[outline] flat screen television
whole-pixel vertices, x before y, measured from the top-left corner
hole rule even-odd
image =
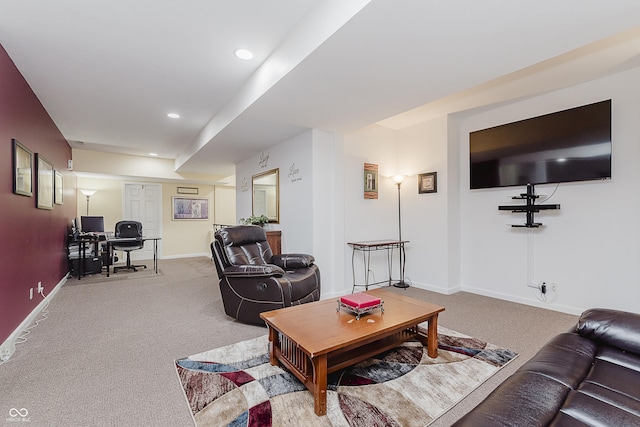
[[[104,216],[81,216],[81,227],[83,232],[86,233],[94,232],[95,233],[104,233]]]
[[[611,99],[473,132],[469,136],[470,152],[470,188],[475,189],[536,184],[555,183],[607,179],[611,178]]]

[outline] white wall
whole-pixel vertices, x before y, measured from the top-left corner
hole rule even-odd
[[[266,229],[282,230],[282,249],[284,253],[293,252],[312,253],[313,247],[312,223],[313,219],[312,200],[312,184],[313,180],[312,159],[312,130],[295,137],[236,165],[236,213],[239,219],[249,217],[252,213],[252,197],[251,184],[252,176],[273,169],[279,169],[280,219],[279,223],[269,223]]]
[[[326,298],[344,293],[343,288],[342,273],[344,269],[343,260],[343,253],[339,248],[342,241],[344,212],[341,201],[342,197],[343,178],[341,161],[342,157],[342,138],[336,138],[334,134],[317,130],[309,130],[236,165],[236,192],[237,214],[239,218],[251,215],[251,176],[279,167],[280,189],[280,222],[276,224],[270,223],[265,228],[282,231],[282,253],[305,253],[313,255],[320,269],[322,298]]]
[[[384,127],[373,125],[344,136],[344,185],[342,191],[344,199],[344,242],[338,242],[336,249],[342,251],[344,264],[343,291],[351,291],[354,273],[357,285],[364,283],[364,274],[363,253],[355,253],[354,272],[352,272],[352,250],[346,243],[352,242],[393,239],[398,239],[398,195],[396,185],[391,177],[404,172],[399,166],[397,156],[399,149],[396,132]],[[378,164],[378,199],[364,199],[364,163]],[[388,275],[387,260],[385,250],[371,253],[371,272],[370,282],[384,280]],[[396,272],[398,264],[396,256],[395,261]],[[365,290],[359,287],[356,291]]]
[[[341,136],[313,130],[270,149],[268,168],[281,168],[281,224],[270,227],[283,229],[284,251],[311,252],[319,259],[323,278],[323,297],[349,292],[352,284],[352,252],[347,242],[398,238],[398,191],[391,177],[397,174],[409,175],[401,186],[403,239],[411,240],[407,247],[406,275],[415,286],[445,293],[465,291],[576,314],[590,307],[606,307],[640,312],[640,273],[637,267],[640,256],[640,198],[636,195],[640,177],[640,119],[640,68],[518,102],[435,119],[398,131],[375,125]],[[518,187],[470,191],[469,186],[468,135],[471,131],[586,104],[609,98],[613,99],[613,176],[612,180],[561,184],[549,202],[562,204],[561,210],[538,213],[536,219],[545,225],[539,229],[515,229],[508,225],[524,221],[524,215],[497,210],[498,205],[515,203],[510,198],[525,190]],[[238,165],[237,174],[238,217],[251,214],[250,176],[261,171],[257,156]],[[368,200],[363,197],[363,167],[365,162],[379,165],[379,199]],[[438,193],[418,194],[417,173],[438,172]],[[373,277],[379,281],[387,276],[387,257],[382,252],[371,254]],[[527,285],[530,281],[551,283],[546,300]],[[355,273],[358,284],[363,280],[362,258],[356,256]],[[552,194],[556,185],[540,185],[536,187],[539,194]],[[287,174],[293,164],[298,171],[293,181]],[[396,255],[393,276],[398,276]],[[551,284],[556,284],[557,293],[551,292]]]
[[[379,200],[364,200],[362,193],[362,166],[364,162],[379,163],[381,175],[411,174],[402,185],[403,239],[408,239],[406,273],[415,286],[447,293],[461,290],[576,314],[588,308],[598,306],[640,312],[640,274],[637,265],[640,260],[640,198],[636,195],[640,177],[640,143],[640,89],[637,84],[640,74],[640,68],[504,106],[435,119],[398,132],[374,125],[345,136],[345,241],[381,239],[397,236],[397,189],[390,179],[381,179]],[[545,227],[532,230],[511,228],[510,224],[523,222],[525,216],[497,210],[498,205],[513,204],[511,197],[525,190],[518,187],[470,191],[469,186],[468,135],[471,131],[586,104],[609,98],[613,99],[613,176],[612,180],[561,184],[549,203],[561,203],[561,211],[545,211],[535,216]],[[417,194],[417,173],[438,171],[438,192],[434,194]],[[556,283],[557,293],[549,292],[544,302],[539,293],[527,286],[528,281]],[[386,258],[378,257],[373,262],[376,279],[386,274]],[[345,282],[351,281],[351,252],[345,251]],[[556,185],[536,186],[537,193],[550,195]],[[363,275],[362,268],[356,264],[356,275]]]
[[[577,313],[586,308],[598,306],[640,311],[640,279],[637,266],[640,255],[640,226],[638,219],[640,200],[637,195],[637,187],[640,182],[640,146],[637,139],[640,134],[640,91],[637,82],[640,77],[640,68],[460,119],[460,164],[462,289],[487,295]],[[511,229],[508,224],[523,222],[523,215],[497,211],[497,205],[513,203],[510,197],[524,191],[524,187],[469,191],[468,132],[475,130],[612,98],[612,180],[560,184],[549,203],[561,203],[561,210],[537,214],[535,219],[545,225],[539,229]],[[551,301],[540,302],[536,291],[525,287],[528,280],[553,282],[557,284],[557,295],[549,294]],[[548,195],[554,191],[556,185],[538,185],[536,193]]]

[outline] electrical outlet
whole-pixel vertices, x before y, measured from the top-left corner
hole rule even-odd
[[[29,299],[32,300],[33,298],[33,288],[30,288],[30,294]]]
[[[15,350],[15,344],[12,342],[7,341],[9,342],[6,342],[2,345],[0,345],[0,361],[5,361],[9,359],[11,357]]]
[[[38,294],[43,294],[44,287],[42,286],[42,282],[38,282],[38,289],[37,287]]]

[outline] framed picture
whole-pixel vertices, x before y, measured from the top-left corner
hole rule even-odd
[[[177,193],[179,194],[183,194],[198,195],[199,193],[199,189],[196,187],[177,187]]]
[[[33,193],[32,174],[33,160],[32,152],[15,139],[12,139],[13,147],[13,193],[31,197]]]
[[[437,172],[431,172],[429,173],[418,174],[418,190],[419,194],[428,193],[437,193]]]
[[[378,165],[376,164],[364,163],[364,199],[378,199]]]
[[[56,171],[53,172],[55,173],[54,180],[54,203],[58,205],[62,205],[63,203],[63,176],[60,172]]]
[[[177,197],[172,197],[173,216],[173,220],[205,220],[209,219],[209,198]]]
[[[36,167],[37,185],[36,204],[38,209],[53,209],[54,185],[54,169],[52,164],[46,160],[43,156],[36,152]]]

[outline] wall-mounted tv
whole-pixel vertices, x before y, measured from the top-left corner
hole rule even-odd
[[[523,185],[607,179],[611,178],[611,99],[595,103],[481,130],[470,132],[470,188],[475,189]]]

